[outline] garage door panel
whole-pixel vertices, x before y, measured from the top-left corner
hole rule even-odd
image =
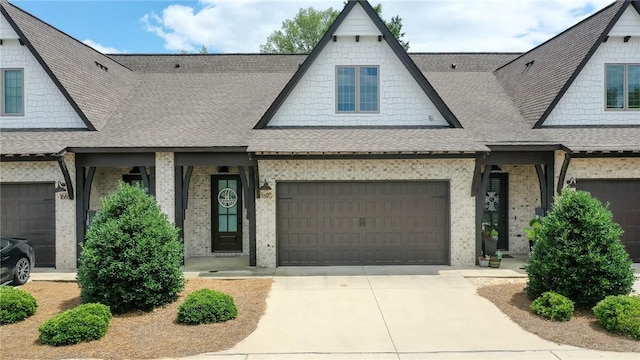
[[[577,179],[577,189],[587,191],[602,202],[609,205],[609,209],[613,215],[613,221],[620,224],[624,232],[621,239],[627,251],[635,263],[640,261],[640,180],[636,179],[623,180],[615,179]]]
[[[383,182],[362,183],[328,182],[324,183],[278,183],[278,265],[370,265],[393,264],[448,264],[448,182]],[[289,225],[289,218],[303,217],[310,223],[314,218],[314,226],[295,228]],[[315,235],[316,243],[297,241],[292,238],[309,239],[311,234]]]
[[[55,209],[54,188],[53,184],[43,183],[25,183],[23,184],[1,184],[0,189],[0,201],[2,205],[2,213],[0,231],[2,236],[26,238],[32,241],[36,254],[36,261],[35,266],[42,267],[55,267]]]

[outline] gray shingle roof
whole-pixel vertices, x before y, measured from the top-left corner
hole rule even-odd
[[[525,55],[486,53],[427,53],[409,54],[412,60],[462,125],[463,129],[392,128],[386,129],[282,129],[252,130],[305,59],[304,55],[229,54],[187,55],[103,55],[2,0],[3,9],[20,28],[31,45],[98,131],[0,131],[0,152],[4,154],[39,153],[56,153],[68,148],[146,148],[150,149],[181,148],[248,147],[249,151],[269,153],[334,153],[461,152],[488,151],[487,144],[562,144],[574,150],[640,151],[640,128],[606,128],[530,129],[558,93],[580,61],[575,59],[590,47],[569,44],[580,41],[595,43],[598,34],[612,19],[621,4],[617,3]],[[527,73],[522,74],[521,68],[531,58],[537,60]],[[106,72],[97,67],[95,60],[109,68]],[[566,69],[557,65],[572,58]],[[566,45],[568,53],[561,51]]]
[[[496,76],[510,97],[525,119],[532,127],[547,114],[563,89],[568,86],[581,68],[582,64],[586,63],[606,32],[607,28],[613,25],[615,19],[630,2],[616,1],[596,14],[586,19],[546,42],[519,57],[496,71]]]

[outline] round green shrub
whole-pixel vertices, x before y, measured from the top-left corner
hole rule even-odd
[[[574,303],[568,298],[560,294],[549,291],[551,292],[546,292],[532,302],[531,306],[531,310],[538,315],[548,320],[561,321],[567,321],[571,319],[574,311]]]
[[[556,199],[551,209],[546,216],[542,218],[537,232],[534,246],[528,262],[525,266],[529,279],[526,290],[531,299],[536,299],[544,292],[553,291],[568,297],[579,306],[592,306],[609,295],[624,295],[630,292],[634,279],[631,261],[620,239],[622,231],[619,225],[613,222],[611,212],[588,193],[583,191],[565,190]]]
[[[593,308],[594,314],[602,327],[609,331],[622,335],[631,337],[640,341],[640,297],[636,296],[622,295],[610,296],[601,301]]]
[[[74,344],[82,342],[86,342],[102,338],[107,332],[112,315],[108,307],[101,304],[82,304],[75,308],[60,313],[45,321],[39,328],[40,335],[39,339],[42,344],[57,346]]]
[[[81,302],[86,303],[96,302],[107,305],[115,315],[136,310],[149,311],[177,300],[178,295],[184,287],[184,280],[182,268],[183,254],[183,245],[178,236],[179,231],[167,218],[154,199],[138,186],[131,186],[121,182],[117,190],[103,199],[101,210],[97,213],[87,234],[81,255],[77,278],[81,292]]]
[[[200,289],[189,294],[183,303],[179,306],[177,318],[176,322],[191,325],[195,325],[207,323],[213,323],[226,321],[235,318],[238,312],[232,297],[222,292],[208,289]]]
[[[36,299],[29,293],[23,290],[11,287],[3,286],[0,289],[0,325],[5,325],[21,321],[35,314],[37,307]]]

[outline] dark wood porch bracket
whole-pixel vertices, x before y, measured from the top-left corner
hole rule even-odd
[[[471,195],[476,197],[476,262],[482,251],[482,232],[481,225],[485,202],[485,194],[489,179],[489,176],[494,166],[509,165],[534,165],[540,185],[540,193],[541,205],[545,213],[552,202],[554,193],[554,165],[555,151],[562,149],[558,146],[550,145],[548,146],[533,146],[529,147],[525,146],[490,146],[491,152],[479,153],[476,156],[476,160],[472,183]]]

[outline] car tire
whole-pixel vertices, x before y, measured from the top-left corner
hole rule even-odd
[[[21,285],[25,284],[28,280],[30,275],[31,266],[29,260],[25,257],[18,259],[15,266],[14,273],[13,285]]]

